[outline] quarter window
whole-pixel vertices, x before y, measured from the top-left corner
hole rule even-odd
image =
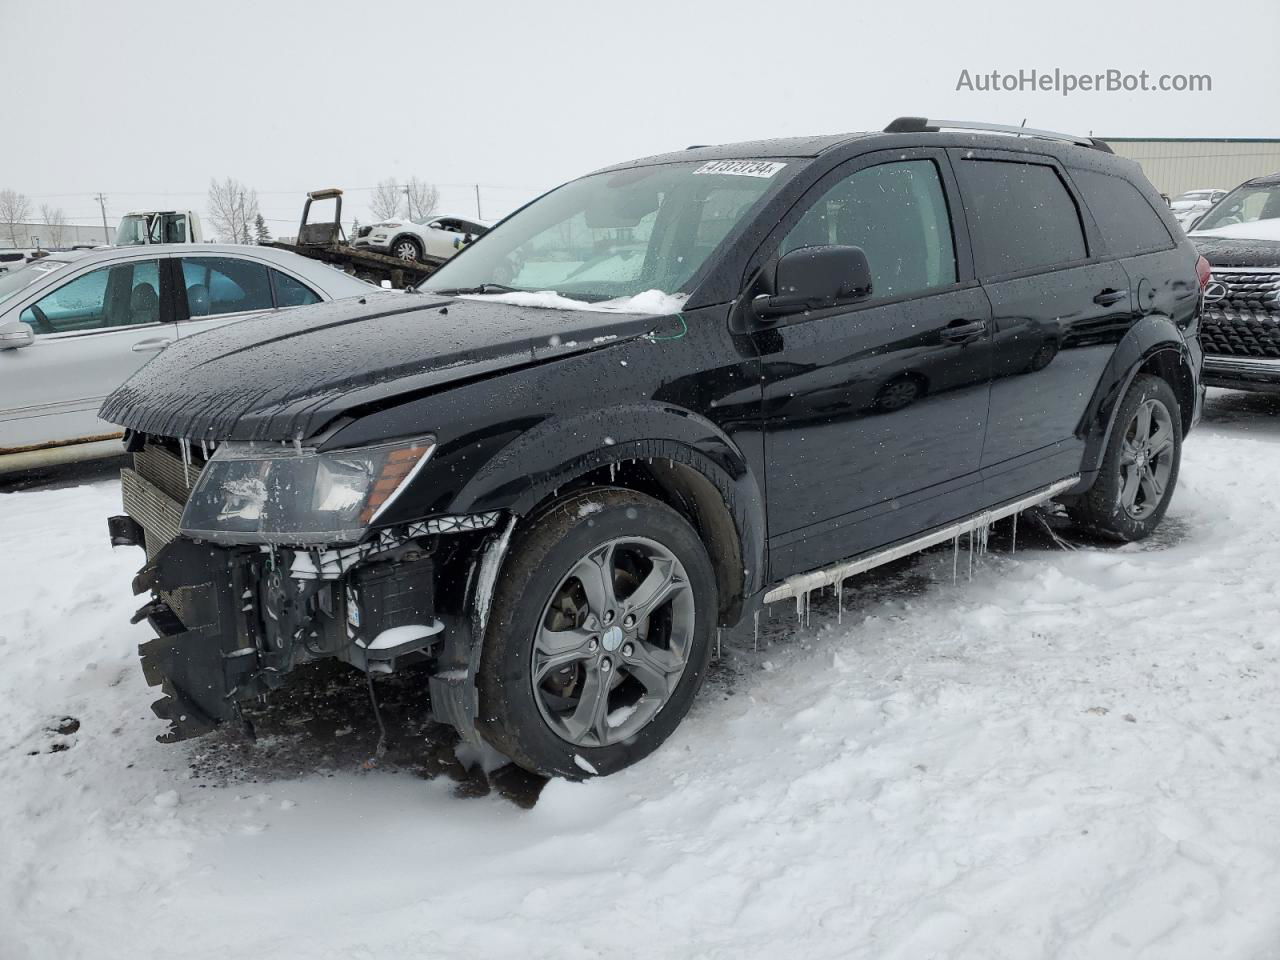
[[[958,175],[975,243],[975,257],[980,275],[988,277],[1046,268],[1085,259],[1088,254],[1079,214],[1074,201],[1055,169],[1049,165],[1018,162],[965,159],[958,164]]]
[[[267,266],[256,262],[222,257],[182,258],[182,269],[189,316],[193,319],[239,312],[272,309],[274,305]]]
[[[1169,249],[1173,246],[1173,240],[1167,228],[1146,199],[1135,186],[1125,179],[1100,172],[1072,169],[1071,174],[1094,218],[1110,253],[1122,257]]]
[[[288,275],[276,270],[271,270],[270,274],[275,290],[275,300],[278,307],[291,307],[318,303],[322,300],[313,290]]]
[[[19,319],[31,325],[35,332],[43,334],[84,331],[159,323],[160,317],[160,285],[158,260],[150,260],[116,265],[95,270],[74,279],[53,291],[22,312]]]
[[[889,163],[860,170],[833,184],[803,215],[783,240],[779,253],[810,246],[847,245],[862,247],[868,259],[873,277],[872,294],[877,298],[904,296],[955,283],[957,276],[951,225],[941,181],[933,161],[921,160]]]

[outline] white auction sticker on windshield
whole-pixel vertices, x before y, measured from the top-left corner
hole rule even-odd
[[[746,176],[762,178],[770,178],[787,165],[783,162],[756,160],[721,160],[708,162],[693,172],[695,174],[713,174]]]

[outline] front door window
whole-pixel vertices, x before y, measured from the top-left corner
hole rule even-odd
[[[149,260],[120,264],[95,270],[69,281],[24,310],[19,319],[31,325],[37,334],[69,333],[158,323],[160,319],[160,299],[159,260]]]

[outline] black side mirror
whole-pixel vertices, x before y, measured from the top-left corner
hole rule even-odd
[[[851,303],[869,296],[872,290],[871,270],[865,252],[857,246],[826,245],[800,248],[784,254],[774,266],[771,286],[773,293],[762,293],[752,298],[752,308],[758,318],[768,318]]]

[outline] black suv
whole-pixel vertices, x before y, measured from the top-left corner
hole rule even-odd
[[[901,118],[883,132],[704,146],[611,167],[561,186],[514,213],[410,294],[378,294],[243,321],[172,345],[105,401],[103,416],[125,426],[134,464],[122,477],[127,514],[110,520],[113,543],[144,545],[148,559],[133,588],[153,597],[140,611],[160,635],[140,647],[145,676],[166,694],[154,707],[178,740],[239,716],[240,703],[279,687],[299,662],[330,656],[377,675],[419,664],[434,716],[531,770],[572,777],[611,773],[649,754],[680,723],[705,676],[716,630],[914,550],[977,532],[1032,505],[1057,498],[1081,524],[1120,541],[1145,537],[1160,523],[1176,484],[1182,439],[1200,412],[1197,255],[1137,166],[1092,140],[1038,131]]]

